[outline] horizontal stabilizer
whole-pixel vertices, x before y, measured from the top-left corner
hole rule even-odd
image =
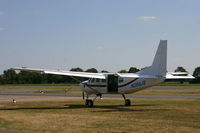
[[[170,72],[172,73],[167,73],[166,75],[166,79],[194,79],[194,77],[190,74],[186,72]]]

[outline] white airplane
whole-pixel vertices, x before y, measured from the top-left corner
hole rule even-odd
[[[151,66],[147,67],[136,73],[98,73],[78,72],[68,71],[54,70],[36,69],[21,67],[23,68],[13,68],[11,69],[23,71],[40,72],[47,74],[65,75],[73,77],[85,77],[90,79],[88,80],[80,83],[80,87],[83,93],[83,99],[85,99],[84,93],[86,93],[86,97],[85,104],[88,107],[92,107],[94,102],[97,97],[101,97],[103,93],[104,94],[121,94],[123,97],[125,101],[125,106],[129,106],[131,105],[131,101],[125,97],[125,94],[134,93],[141,90],[157,85],[164,81],[166,79],[193,79],[194,77],[188,73],[187,72],[169,73],[167,71],[167,40],[160,40],[160,42],[155,56],[153,62]],[[88,98],[92,95],[95,95],[94,99],[92,100]]]

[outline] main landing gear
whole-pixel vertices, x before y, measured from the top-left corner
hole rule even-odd
[[[124,94],[122,94],[123,97],[125,101],[125,106],[131,106],[131,102],[128,98],[127,100]]]
[[[93,107],[94,103],[94,102],[97,98],[98,97],[102,98],[102,94],[96,94],[96,95],[93,100],[89,99],[89,95],[87,93],[86,95],[85,106],[88,107]],[[124,98],[125,102],[125,106],[131,106],[131,102],[130,99],[126,99],[125,95],[123,93],[122,96]],[[85,98],[85,96],[83,92],[83,101]]]
[[[93,107],[93,101],[89,99],[86,99],[85,104],[86,107]]]

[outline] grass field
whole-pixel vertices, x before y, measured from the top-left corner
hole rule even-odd
[[[129,107],[123,107],[123,100],[112,100],[106,99],[104,100],[96,100],[94,108],[85,108],[83,105],[83,101],[79,100],[61,101],[35,102],[23,102],[14,104],[12,103],[4,103],[0,105],[0,128],[5,129],[12,129],[26,131],[36,133],[64,133],[68,132],[77,133],[77,132],[82,133],[86,132],[97,133],[129,133],[136,132],[140,133],[149,132],[164,132],[187,133],[196,133],[200,132],[200,99],[134,99],[134,105]]]
[[[0,129],[11,129],[34,133],[86,133],[84,132],[93,133],[130,133],[134,132],[141,133],[166,133],[170,132],[177,133],[200,133],[200,99],[195,99],[157,98],[152,99],[138,98],[131,99],[133,106],[127,107],[123,107],[124,101],[121,99],[117,98],[115,99],[104,99],[95,101],[95,105],[94,108],[86,108],[82,100],[51,101],[43,101],[8,103],[0,103]],[[187,87],[179,88],[171,86],[165,89],[158,87],[154,89],[147,89],[130,95],[158,95],[181,96],[200,96],[200,88],[196,87]],[[81,91],[77,89],[72,89],[67,93],[76,94],[81,94]],[[64,88],[63,91],[53,90],[44,93],[65,93]]]

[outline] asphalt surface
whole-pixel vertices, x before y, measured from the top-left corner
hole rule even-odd
[[[63,94],[45,93],[34,93],[37,91],[50,91],[54,90],[54,87],[57,90],[61,90],[69,88],[73,88],[77,89],[80,87],[76,86],[33,86],[0,86],[0,103],[5,102],[13,102],[13,99],[17,101],[43,101],[58,100],[77,99],[82,99],[82,95],[80,94]],[[127,95],[127,98],[179,98],[196,99],[200,99],[200,95],[194,96],[170,96],[152,95]],[[200,89],[200,86],[155,86],[150,89],[187,89]],[[120,95],[103,95],[103,98],[118,98],[122,99],[122,96]]]
[[[26,132],[14,130],[2,129],[0,129],[0,133],[28,133]]]

